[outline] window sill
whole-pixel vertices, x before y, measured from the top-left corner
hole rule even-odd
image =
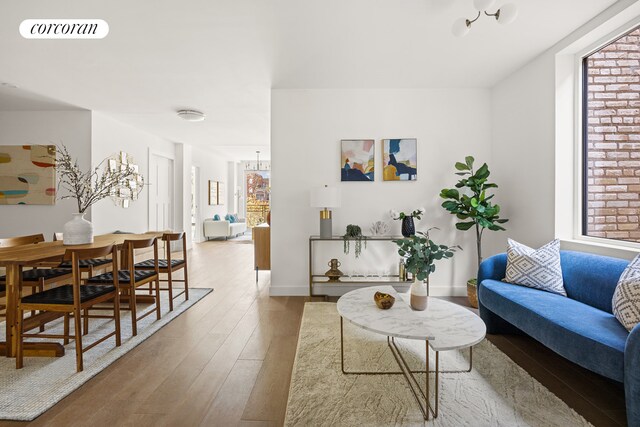
[[[632,259],[640,253],[640,248],[635,248],[624,245],[618,245],[614,243],[605,243],[596,241],[577,239],[561,239],[561,246],[563,250],[570,250],[586,252],[601,255],[632,260]]]

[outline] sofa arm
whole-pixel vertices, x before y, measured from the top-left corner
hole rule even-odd
[[[627,418],[627,426],[640,426],[640,324],[637,324],[632,330],[627,339],[625,346],[624,371],[624,382],[626,406]]]
[[[477,276],[477,284],[480,285],[484,279],[489,279],[501,281],[506,275],[506,271],[507,257],[506,253],[502,253],[490,257],[486,259],[481,263]]]

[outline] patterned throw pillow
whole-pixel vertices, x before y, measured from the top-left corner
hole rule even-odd
[[[640,255],[638,255],[626,268],[621,275],[617,285],[612,299],[613,313],[618,320],[627,330],[631,331],[640,321]]]
[[[505,281],[515,284],[542,290],[566,296],[566,292],[564,288],[560,259],[560,241],[556,239],[535,250],[508,238],[507,264]]]

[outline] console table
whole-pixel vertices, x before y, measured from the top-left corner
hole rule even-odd
[[[343,236],[333,236],[329,238],[322,238],[316,235],[309,236],[309,296],[319,296],[323,297],[332,296],[337,296],[348,291],[358,288],[367,287],[374,285],[391,285],[395,287],[400,291],[406,291],[413,281],[401,280],[397,274],[374,277],[354,277],[344,276],[338,281],[329,281],[327,277],[323,274],[314,274],[314,246],[319,242],[338,242],[342,244],[343,240]],[[394,244],[393,240],[403,239],[403,236],[365,236],[367,244],[374,242],[388,242]],[[314,288],[318,285],[326,290],[321,294],[314,293]],[[361,257],[366,257],[366,251],[362,251]],[[354,243],[353,238],[350,243]]]

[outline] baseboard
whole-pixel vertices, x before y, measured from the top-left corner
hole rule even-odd
[[[309,290],[308,286],[276,286],[278,287],[271,286],[269,289],[269,295],[277,297],[280,296],[309,296]],[[441,296],[467,296],[467,290],[466,286],[430,286],[430,295],[438,297]]]
[[[279,286],[275,287],[270,285],[269,292],[269,296],[309,296],[309,286]]]

